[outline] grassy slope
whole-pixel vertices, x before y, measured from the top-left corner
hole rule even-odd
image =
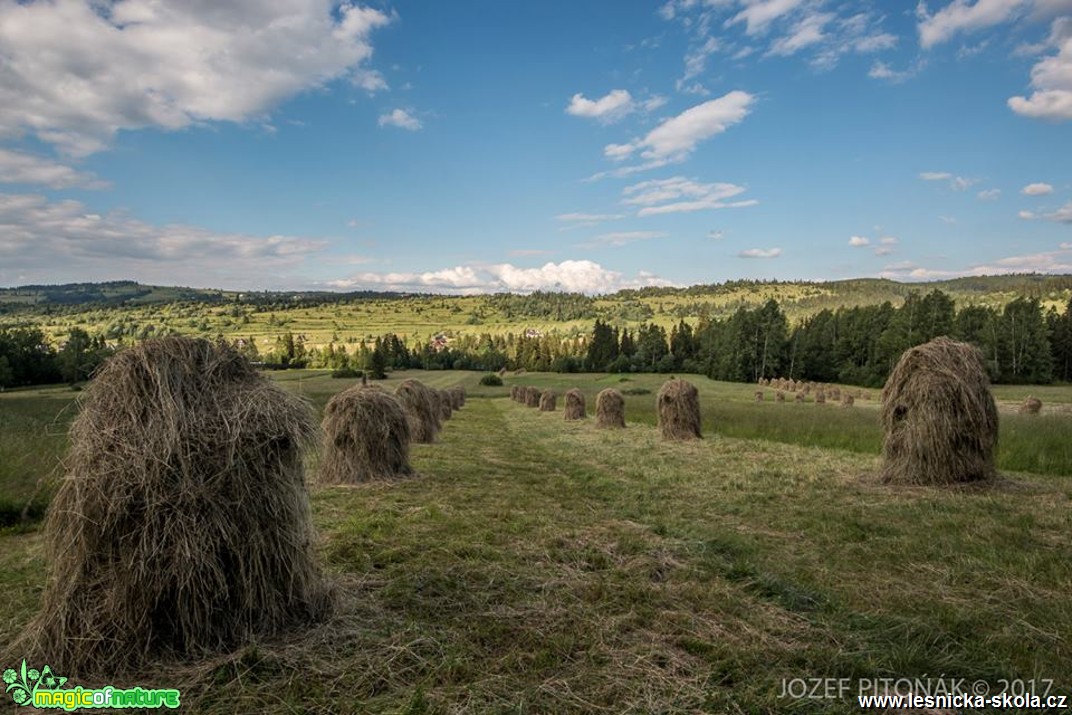
[[[823,414],[840,428],[872,418],[873,405],[852,410],[750,402],[752,387],[696,380],[705,394],[705,441],[691,444],[664,445],[648,423],[653,394],[627,397],[630,428],[610,433],[511,403],[504,388],[480,388],[471,373],[421,373],[416,376],[438,387],[464,380],[471,393],[467,406],[448,422],[438,444],[413,447],[419,478],[397,484],[313,490],[320,556],[340,588],[340,613],[323,627],[204,662],[162,665],[129,681],[183,686],[186,702],[205,712],[554,712],[833,712],[830,701],[792,702],[776,698],[781,677],[876,677],[1057,678],[1067,693],[1072,656],[1066,636],[1072,629],[1066,597],[1072,584],[1072,483],[1062,477],[1020,474],[1000,490],[889,489],[862,477],[877,465],[875,454],[730,437],[730,415],[768,415],[767,424],[797,423],[806,412]],[[40,533],[10,530],[0,538],[0,572],[10,605],[0,617],[0,643],[6,643],[35,610],[43,580]],[[657,375],[618,384],[616,377],[525,375],[507,381],[564,386],[576,381],[590,394],[606,385],[647,390],[659,384]],[[321,405],[341,384],[309,373],[288,373],[282,382]]]

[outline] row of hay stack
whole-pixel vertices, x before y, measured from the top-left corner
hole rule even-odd
[[[839,386],[823,383],[807,382],[784,378],[760,378],[757,382],[758,387],[769,387],[777,391],[800,393],[807,395],[820,392],[824,394],[823,403],[828,397],[835,401],[842,401],[842,393],[846,392],[855,399],[870,399],[870,393],[862,389],[844,390]]]
[[[854,394],[848,391],[839,393],[841,406],[846,407],[852,407],[855,403],[855,399]],[[821,405],[827,402],[826,392],[820,389],[815,392],[813,403]],[[774,402],[783,403],[787,401],[787,394],[784,390],[779,390],[774,393]],[[797,403],[803,403],[807,402],[807,394],[802,391],[795,393],[794,401]],[[754,394],[756,402],[763,402],[765,398],[765,393],[761,390],[757,390]]]
[[[303,452],[314,447],[319,431],[311,404],[268,379],[227,343],[168,336],[122,350],[107,362],[84,391],[82,409],[72,425],[64,475],[44,525],[49,573],[40,611],[13,646],[16,656],[84,677],[125,672],[163,658],[201,656],[326,618],[333,608],[332,590],[316,562]],[[333,397],[325,408],[322,474],[325,482],[349,482],[409,475],[408,448],[415,433],[430,442],[444,417],[465,403],[463,388],[438,391],[408,380],[393,394],[371,384],[356,385]]]

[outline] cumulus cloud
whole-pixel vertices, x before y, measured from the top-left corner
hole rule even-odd
[[[359,69],[354,71],[351,78],[351,82],[371,94],[389,89],[389,86],[382,73],[376,70],[364,69]]]
[[[919,63],[905,70],[896,70],[889,64],[883,61],[876,60],[872,65],[867,75],[873,79],[885,80],[894,83],[898,83],[906,81],[916,75],[923,66],[923,64]]]
[[[917,8],[918,28],[921,46],[926,49],[946,41],[960,33],[968,33],[998,25],[1010,19],[1024,6],[1028,4],[1027,0],[976,0],[973,4],[967,0],[956,0],[932,15],[924,2],[920,2]]]
[[[1045,220],[1059,223],[1072,224],[1072,200],[1053,212],[1041,213],[1023,210],[1018,213],[1019,218],[1027,220]]]
[[[1061,244],[1058,250],[1022,255],[1004,257],[993,261],[972,265],[962,269],[939,269],[923,267],[911,262],[902,262],[884,267],[878,276],[895,280],[928,280],[970,276],[993,275],[1015,273],[1072,273],[1072,244]]]
[[[777,248],[763,249],[756,248],[743,250],[736,255],[741,258],[756,258],[760,259],[775,258],[781,255],[782,249],[775,247]]]
[[[1027,185],[1022,188],[1020,193],[1025,195],[1032,196],[1046,195],[1053,192],[1053,186],[1047,183],[1032,183]]]
[[[422,123],[415,117],[407,111],[402,109],[396,108],[392,112],[379,116],[378,123],[380,127],[391,126],[402,128],[411,131],[416,131],[422,128]]]
[[[635,110],[636,106],[630,93],[623,89],[615,89],[599,99],[593,100],[587,98],[581,93],[574,94],[565,111],[574,116],[594,119],[606,124],[616,122]]]
[[[847,244],[853,247],[864,247],[869,245],[870,241],[867,237],[859,236],[850,236],[850,238]]]
[[[71,167],[39,156],[8,150],[0,147],[0,183],[21,184],[35,184],[47,186],[54,189],[80,188],[85,189],[105,189],[109,187],[109,183],[100,179],[91,173],[80,172]]]
[[[748,115],[755,100],[754,95],[736,89],[723,96],[692,107],[679,114],[664,121],[643,137],[626,144],[610,144],[603,150],[606,157],[616,160],[623,160],[630,157],[636,152],[647,162],[645,169],[685,160],[696,149],[699,143],[722,132],[741,121]]]
[[[977,196],[980,200],[989,201],[996,200],[1001,195],[1001,190],[997,188],[992,188],[977,192]]]
[[[878,239],[879,245],[875,247],[873,251],[875,255],[880,256],[891,255],[894,251],[894,246],[898,244],[898,238],[890,236],[883,236]]]
[[[150,127],[175,130],[203,121],[257,121],[281,102],[305,90],[323,85],[358,69],[372,55],[371,33],[393,19],[379,10],[347,4],[337,7],[328,0],[295,0],[291,2],[262,2],[258,0],[133,0],[111,3],[81,0],[23,3],[6,0],[0,3],[0,43],[5,58],[0,65],[0,138],[29,134],[72,156],[86,155],[106,148],[118,131]]]
[[[725,201],[744,192],[746,188],[733,184],[720,182],[704,184],[679,176],[666,179],[645,181],[623,188],[622,204],[632,206],[640,206],[637,216],[642,216],[750,206],[759,203],[753,199],[730,202]]]
[[[509,292],[526,293],[538,290],[554,290],[594,294],[609,293],[625,288],[649,286],[666,286],[672,284],[650,273],[642,272],[631,278],[626,278],[622,273],[604,268],[600,264],[586,260],[567,260],[557,263],[549,262],[540,267],[524,268],[507,263],[501,264],[462,266],[423,272],[360,273],[349,278],[328,282],[330,286],[342,289],[355,289],[359,288],[404,291],[472,294],[495,292]]]
[[[1031,70],[1031,86],[1034,91],[1029,97],[1015,96],[1008,99],[1007,104],[1016,113],[1032,118],[1056,121],[1072,120],[1072,17],[1062,17],[1054,20],[1045,47],[1057,49],[1057,54],[1043,58]]]
[[[278,281],[285,271],[299,269],[308,257],[321,251],[327,242],[309,238],[279,235],[265,236],[218,232],[183,224],[154,225],[118,211],[101,215],[89,211],[85,205],[74,200],[53,201],[36,194],[0,194],[0,282],[53,282],[67,280],[115,280],[137,275],[139,279],[202,286],[210,284],[244,287]]]

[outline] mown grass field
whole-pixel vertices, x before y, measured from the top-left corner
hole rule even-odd
[[[464,383],[470,397],[433,445],[414,445],[412,459],[420,476],[395,484],[311,489],[319,554],[339,593],[337,614],[320,627],[194,663],[164,663],[150,672],[124,676],[131,683],[181,687],[190,712],[560,713],[627,712],[859,712],[852,701],[779,699],[781,681],[788,678],[952,677],[984,680],[1052,678],[1061,693],[1072,690],[1072,608],[1072,388],[995,388],[1002,419],[999,466],[1006,478],[996,487],[961,489],[893,488],[873,481],[880,448],[877,391],[853,408],[772,402],[754,403],[755,387],[688,377],[701,389],[705,440],[687,444],[663,444],[654,427],[654,396],[663,375],[509,375],[501,388],[480,387],[478,374],[410,372],[387,382],[414,376],[436,387]],[[73,391],[58,389],[0,394],[0,486],[9,500],[25,499],[61,455]],[[0,617],[0,652],[29,620],[39,603],[45,566],[38,524],[7,527],[0,535],[0,572],[8,606]],[[597,391],[610,385],[627,392],[626,431],[596,431],[591,419],[575,424],[509,401],[510,384],[583,388],[591,416]],[[287,388],[308,396],[318,408],[346,383],[310,371],[274,374]],[[1014,407],[1030,391],[1047,405],[1039,418],[1015,415]]]

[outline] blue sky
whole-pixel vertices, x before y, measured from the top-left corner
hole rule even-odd
[[[910,280],[1025,271],[1072,273],[1072,0],[945,0],[920,3],[817,0],[671,0],[667,2],[404,2],[362,5],[310,0],[129,0],[118,2],[0,0],[0,285],[129,279],[152,283],[235,289],[392,289],[458,293],[555,289],[601,292],[647,285],[683,285],[743,278],[830,280],[871,275]]]

